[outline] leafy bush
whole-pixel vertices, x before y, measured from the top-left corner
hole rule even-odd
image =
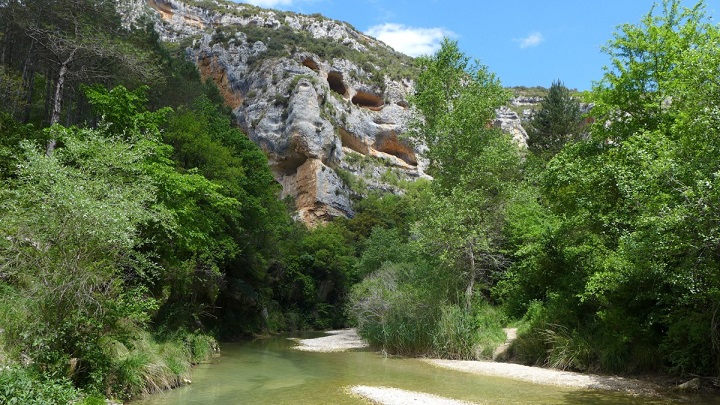
[[[26,369],[18,367],[13,367],[0,372],[0,403],[6,405],[44,405],[67,404],[77,400],[80,393],[75,389],[70,381],[66,379],[61,379],[55,380],[42,378],[32,373]]]
[[[661,349],[669,365],[670,370],[679,374],[686,375],[693,373],[709,375],[713,375],[720,368],[719,364],[714,364],[713,356],[706,355],[713,352],[713,339],[708,336],[708,331],[712,330],[711,321],[705,314],[688,311],[679,311],[671,316],[672,322],[665,338],[661,345]]]

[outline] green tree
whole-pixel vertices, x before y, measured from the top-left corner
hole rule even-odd
[[[3,291],[0,306],[4,341],[18,354],[22,351],[31,357],[39,370],[53,377],[71,376],[76,384],[100,391],[128,395],[147,389],[143,380],[129,381],[128,367],[142,367],[123,363],[134,356],[158,356],[150,352],[137,353],[139,340],[148,340],[142,330],[157,312],[158,306],[170,300],[183,301],[194,310],[189,315],[191,320],[216,299],[223,278],[217,264],[233,252],[233,245],[221,231],[227,217],[239,209],[238,201],[217,192],[222,187],[195,173],[179,173],[169,158],[171,148],[159,142],[158,126],[166,112],[149,113],[140,109],[140,103],[128,105],[125,101],[139,95],[120,87],[110,92],[98,89],[90,90],[89,98],[104,101],[96,106],[100,114],[112,117],[112,112],[125,111],[117,120],[136,124],[119,130],[109,122],[100,121],[99,129],[64,128],[58,125],[45,130],[62,145],[50,156],[45,156],[39,146],[25,140],[18,170],[7,180],[0,196],[0,287]],[[157,372],[168,373],[170,379],[177,379],[183,368],[176,362],[176,368],[157,364]],[[123,347],[132,348],[129,357],[118,356],[116,350]],[[168,253],[169,244],[181,252],[174,256]]]
[[[718,264],[713,242],[717,237],[714,184],[717,180],[717,161],[709,156],[718,152],[715,110],[716,88],[710,78],[717,74],[718,50],[718,28],[705,19],[702,2],[692,8],[682,8],[679,1],[666,0],[644,17],[639,25],[623,25],[607,47],[613,63],[594,90],[596,122],[588,139],[566,146],[549,164],[540,181],[542,201],[532,212],[520,210],[514,233],[523,241],[516,252],[517,260],[508,274],[514,285],[508,302],[521,302],[547,322],[538,324],[537,336],[544,336],[541,355],[553,363],[582,369],[595,368],[619,371],[649,370],[664,365],[675,372],[713,374],[720,372],[716,313],[720,283],[716,271]],[[541,302],[542,310],[537,312],[537,301]]]
[[[482,355],[481,346],[491,347],[502,334],[499,322],[490,321],[492,311],[484,311],[489,288],[508,263],[503,250],[505,213],[520,175],[520,150],[508,136],[490,125],[496,109],[507,101],[509,95],[483,65],[472,63],[458,48],[457,43],[446,39],[437,54],[417,59],[421,70],[413,103],[423,117],[414,124],[414,135],[428,145],[432,174],[435,179],[429,187],[412,192],[409,197],[411,217],[416,220],[410,227],[408,239],[396,230],[376,227],[369,236],[358,266],[362,272],[372,272],[351,290],[350,306],[360,334],[373,344],[390,351],[405,354],[428,354],[459,358],[475,358]],[[476,291],[485,293],[478,298]]]
[[[470,184],[482,182],[481,178],[470,178],[476,175],[482,176],[483,172],[475,171],[467,165],[473,163],[495,130],[488,128],[495,115],[495,110],[509,101],[510,93],[503,88],[498,79],[477,61],[471,63],[469,58],[460,51],[457,42],[445,39],[435,55],[419,57],[416,61],[421,70],[416,86],[416,95],[410,100],[423,117],[414,126],[414,135],[428,146],[427,156],[430,160],[429,172],[442,189],[448,190],[458,183]]]
[[[380,227],[374,227],[369,237],[365,240],[362,253],[356,266],[359,277],[366,276],[379,269],[384,263],[388,262],[401,263],[410,261],[411,249],[408,245],[406,240],[402,236],[399,229],[395,228],[387,229]]]
[[[114,310],[128,287],[125,276],[130,268],[135,273],[143,273],[147,268],[135,249],[144,242],[139,231],[141,226],[160,217],[160,213],[151,208],[155,191],[152,181],[142,168],[143,152],[120,140],[107,138],[94,130],[73,130],[56,127],[52,135],[66,145],[51,157],[45,157],[42,150],[28,144],[24,144],[24,157],[14,180],[1,192],[0,207],[2,242],[0,246],[0,283],[22,290],[21,299],[13,294],[3,294],[3,305],[14,306],[26,316],[21,322],[4,324],[6,338],[16,350],[24,351],[42,368],[62,376],[70,358],[81,359],[76,374],[89,378],[99,365],[95,361],[102,352],[97,339],[102,336],[116,336],[138,321],[148,319],[142,308],[151,308],[154,301],[149,297],[143,297],[147,306],[140,306],[140,312]]]
[[[287,230],[292,228],[290,217],[279,198],[279,188],[267,164],[267,159],[260,149],[239,130],[231,125],[230,117],[206,97],[200,95],[191,106],[181,107],[170,116],[163,135],[165,142],[172,146],[172,158],[177,169],[184,174],[197,173],[213,182],[218,192],[241,203],[233,210],[223,212],[212,225],[211,240],[223,241],[210,250],[218,254],[217,269],[222,275],[216,302],[206,302],[208,308],[215,307],[212,311],[206,312],[205,321],[215,324],[232,334],[247,333],[263,327],[261,315],[267,308],[273,292],[268,283],[268,268],[276,257],[280,239]],[[168,257],[172,257],[173,252],[181,257],[193,257],[194,249],[179,251],[175,246],[166,245]],[[180,305],[188,302],[182,295],[173,303]]]
[[[469,309],[478,278],[485,282],[490,282],[490,273],[504,267],[505,261],[500,251],[503,239],[502,228],[505,207],[511,196],[512,183],[519,177],[519,150],[508,137],[489,125],[496,109],[508,100],[508,94],[487,68],[476,63],[470,65],[469,60],[458,48],[457,43],[446,39],[437,53],[432,56],[419,58],[421,73],[417,83],[417,94],[412,100],[425,120],[416,129],[417,137],[428,144],[432,174],[435,178],[431,201],[415,230],[427,252],[440,258],[444,268],[460,273],[458,279],[464,279],[465,306]]]
[[[604,77],[593,87],[593,100],[596,104],[592,115],[598,119],[592,129],[595,136],[616,141],[620,137],[641,131],[659,129],[671,122],[674,115],[670,114],[667,107],[672,104],[674,95],[669,84],[679,79],[677,67],[687,53],[696,47],[703,46],[708,34],[714,30],[704,15],[704,2],[700,1],[692,8],[682,7],[679,1],[663,0],[659,5],[655,4],[650,12],[637,24],[626,24],[619,26],[612,40],[602,49],[611,57],[611,65],[606,67]]]
[[[527,142],[529,150],[538,155],[548,159],[558,153],[566,143],[580,139],[582,135],[582,117],[579,102],[560,81],[554,81],[547,94],[543,99],[539,108],[535,113],[528,127],[528,138]]]
[[[356,261],[354,248],[350,240],[351,236],[344,227],[332,223],[310,230],[299,229],[288,242],[283,244],[282,261],[277,261],[271,275],[276,281],[274,295],[282,307],[288,310],[288,322],[292,328],[315,328],[324,329],[342,326],[345,322],[345,300],[351,282],[355,280],[354,271]],[[292,319],[299,316],[303,318]]]

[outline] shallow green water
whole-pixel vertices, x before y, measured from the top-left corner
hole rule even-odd
[[[347,394],[347,387],[353,385],[385,386],[436,394],[447,397],[472,401],[481,404],[591,404],[595,405],[628,404],[707,404],[720,403],[717,399],[704,397],[652,399],[634,397],[613,393],[558,388],[519,382],[501,378],[479,376],[437,368],[415,359],[386,358],[372,351],[359,351],[339,353],[315,353],[292,350],[294,343],[282,336],[242,343],[222,345],[222,356],[211,364],[199,366],[193,373],[193,384],[131,403],[135,405],[170,405],[209,404],[213,405],[248,404],[368,404],[362,400]]]

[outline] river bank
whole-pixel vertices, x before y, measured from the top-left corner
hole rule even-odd
[[[298,343],[295,347],[296,350],[315,352],[334,352],[365,348],[370,346],[360,338],[355,329],[343,329],[341,330],[333,330],[324,332],[329,336],[308,339],[290,338],[289,339]]]
[[[619,392],[631,395],[656,396],[668,391],[670,387],[664,386],[648,381],[616,376],[587,374],[536,367],[532,367],[518,364],[489,361],[473,361],[430,359],[423,359],[423,361],[434,366],[478,375],[498,377],[537,384],[579,389],[587,389]],[[292,339],[298,343],[296,350],[320,352],[335,352],[369,347],[367,343],[362,340],[354,329],[345,329],[327,332],[328,336],[310,339]],[[354,386],[349,389],[353,394],[361,396],[375,403],[382,404],[406,403],[414,401],[415,396],[424,394],[384,387],[374,387]],[[421,402],[442,404],[451,402],[442,402],[447,398],[440,398],[438,402]]]
[[[353,331],[345,330],[328,335],[311,332],[302,332],[265,337],[246,341],[221,344],[222,356],[209,364],[200,364],[193,372],[192,384],[158,394],[136,399],[132,405],[190,405],[209,403],[216,405],[235,405],[239,403],[258,405],[300,405],[339,404],[352,405],[417,403],[439,405],[496,404],[533,405],[676,405],[680,402],[701,405],[717,405],[717,396],[697,394],[682,395],[673,393],[658,396],[632,395],[617,391],[575,388],[526,382],[503,377],[483,376],[429,364],[427,360],[407,357],[386,356],[381,352],[358,348],[362,342]],[[322,340],[311,339],[312,343],[300,345],[303,340],[321,336]],[[314,349],[298,350],[302,346]],[[351,350],[342,350],[343,345]]]

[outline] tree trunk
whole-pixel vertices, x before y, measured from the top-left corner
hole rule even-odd
[[[474,253],[472,248],[470,246],[469,251],[470,266],[469,277],[469,281],[465,292],[466,306],[466,310],[470,312],[472,305],[472,297],[475,283],[476,279],[476,268]]]
[[[10,52],[10,47],[13,42],[12,33],[10,29],[9,25],[5,32],[2,43],[2,49],[0,52],[0,65],[6,66],[10,63],[8,56]]]
[[[64,85],[69,65],[73,60],[75,51],[74,49],[69,56],[61,65],[58,74],[55,87],[55,94],[53,100],[53,107],[50,122],[50,127],[58,123],[59,123],[61,111]],[[50,156],[54,150],[56,145],[56,139],[50,139],[47,144],[46,155]]]
[[[55,89],[55,93],[53,99],[53,105],[51,117],[50,122],[50,126],[58,123],[60,119],[64,86],[65,81],[68,70],[68,66],[72,59],[72,54],[69,58],[64,61],[60,67],[56,82]]]
[[[35,76],[35,65],[33,62],[33,52],[35,44],[34,39],[31,43],[27,53],[23,68],[23,72],[22,76],[25,93],[25,104],[22,108],[22,122],[26,124],[29,123],[34,90]]]

